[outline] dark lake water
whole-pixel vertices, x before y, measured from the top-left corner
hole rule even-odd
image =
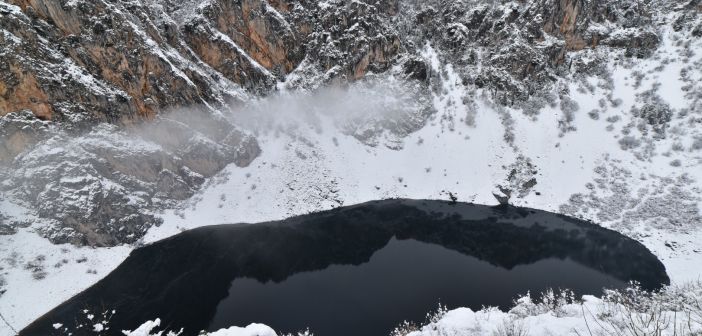
[[[136,250],[114,271],[95,285],[46,314],[24,330],[21,335],[52,335],[52,323],[61,323],[71,329],[83,308],[93,312],[115,309],[110,328],[118,336],[123,329],[134,329],[144,321],[160,318],[169,330],[184,328],[184,335],[196,335],[199,330],[215,330],[235,325],[244,326],[254,322],[265,323],[279,332],[294,332],[308,328],[316,335],[386,335],[403,321],[424,322],[425,315],[441,304],[449,308],[495,306],[508,310],[514,298],[529,291],[536,293],[551,288],[570,288],[577,294],[601,294],[603,288],[622,288],[631,280],[639,281],[644,288],[653,290],[669,282],[663,264],[641,244],[617,233],[586,222],[542,211],[508,206],[494,207],[438,201],[408,200],[388,200],[367,203],[268,223],[220,225],[192,230]],[[88,334],[74,329],[76,335]]]

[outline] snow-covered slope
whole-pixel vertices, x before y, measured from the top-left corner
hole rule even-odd
[[[21,178],[30,178],[42,153],[53,150],[51,140],[70,144],[69,153],[83,152],[82,140],[93,136],[89,146],[101,146],[94,139],[110,139],[103,148],[138,141],[119,132],[102,134],[99,128],[79,137],[49,137],[20,156],[29,160],[18,169],[0,173],[4,179],[0,195],[0,231],[7,227],[8,233],[0,236],[0,312],[11,326],[19,328],[101,278],[122,261],[132,248],[202,225],[269,220],[376,199],[394,197],[447,199],[452,196],[464,201],[497,205],[494,193],[512,203],[586,218],[642,241],[663,261],[674,285],[696,280],[702,276],[702,52],[699,6],[694,2],[664,2],[645,28],[655,30],[659,42],[640,58],[616,44],[617,37],[637,35],[636,30],[618,31],[623,27],[591,25],[587,30],[602,29],[612,40],[594,49],[568,50],[569,66],[539,69],[538,76],[521,78],[519,83],[539,81],[539,93],[532,99],[510,105],[509,101],[530,90],[529,85],[503,88],[508,94],[495,94],[498,83],[515,81],[514,73],[481,87],[478,79],[509,68],[509,64],[493,58],[499,40],[463,45],[483,50],[470,65],[446,43],[457,35],[425,40],[413,53],[384,72],[372,73],[360,81],[333,89],[312,89],[331,77],[303,60],[270,97],[253,99],[221,114],[232,125],[255,137],[261,152],[248,166],[232,164],[212,172],[201,188],[187,188],[193,196],[182,202],[168,202],[148,213],[162,220],[161,225],[145,228],[135,244],[93,248],[51,243],[43,237],[55,223],[37,213],[38,208],[52,209],[51,198],[43,205],[16,193],[27,188]],[[159,179],[141,180],[134,189],[110,170],[95,173],[119,181],[131,200],[138,201],[153,191]],[[180,166],[183,147],[162,150]],[[470,319],[473,314],[460,309],[446,316]],[[10,327],[0,320],[0,335],[12,335]],[[196,129],[186,140],[187,148],[199,139]],[[558,42],[548,33],[539,48]],[[71,191],[75,181],[66,178],[65,190]],[[504,8],[487,8],[480,11],[504,12]],[[108,190],[114,185],[100,182],[99,187]],[[129,153],[131,144],[115,151]],[[423,64],[408,70],[407,64]],[[437,1],[437,9],[447,3]]]

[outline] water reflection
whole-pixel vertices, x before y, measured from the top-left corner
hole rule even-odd
[[[172,329],[185,328],[185,335],[195,335],[197,331],[258,322],[269,324],[276,330],[291,332],[309,327],[317,335],[383,335],[403,320],[419,320],[440,302],[450,307],[466,306],[477,309],[484,305],[507,307],[516,294],[553,287],[570,288],[579,293],[599,294],[602,287],[617,288],[632,280],[640,281],[644,288],[655,289],[668,282],[664,267],[650,252],[637,242],[612,231],[578,220],[537,210],[512,207],[494,207],[438,201],[406,200],[385,200],[268,223],[211,226],[190,231],[134,251],[127,260],[103,280],[50,312],[23,331],[23,335],[48,335],[54,322],[70,325],[79,309],[117,309],[112,321],[113,330],[133,329],[144,321],[159,317]]]

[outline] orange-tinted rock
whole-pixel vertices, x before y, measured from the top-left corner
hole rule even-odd
[[[394,15],[397,11],[397,0],[382,4],[382,14],[375,7],[359,3],[342,3],[340,12],[323,13],[316,3],[293,4],[287,0],[243,0],[238,2],[217,0],[202,4],[193,2],[164,0],[156,4],[112,1],[11,0],[0,7],[0,29],[14,35],[17,40],[0,33],[0,55],[8,63],[0,67],[0,115],[27,108],[41,118],[91,125],[100,120],[127,125],[143,119],[149,119],[161,111],[182,106],[203,105],[216,108],[234,97],[249,94],[265,94],[274,88],[275,82],[294,70],[306,56],[327,68],[340,64],[344,70],[338,74],[349,79],[360,79],[371,68],[386,68],[399,49],[399,39],[395,36],[360,35],[347,37],[339,47],[343,58],[320,55],[316,49],[307,54],[306,46],[323,41],[318,29],[338,24],[341,29],[349,28],[357,21],[369,18],[378,22],[379,15]],[[378,27],[370,27],[373,33],[379,32]],[[325,16],[319,23],[317,16]]]
[[[9,76],[13,76],[16,84],[9,86],[10,83],[0,82],[0,111],[7,111],[4,113],[0,113],[1,116],[10,111],[27,109],[32,111],[37,117],[47,120],[51,119],[53,109],[46,94],[41,88],[34,74],[24,70],[15,65],[9,65]]]

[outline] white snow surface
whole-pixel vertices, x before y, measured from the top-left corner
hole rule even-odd
[[[0,296],[0,312],[15,329],[20,329],[55,306],[92,285],[118,266],[131,253],[132,247],[124,246],[109,248],[76,247],[70,244],[54,245],[33,231],[42,225],[41,219],[33,216],[28,210],[0,198],[0,205],[8,216],[23,216],[34,223],[30,226],[19,230],[16,234],[0,236],[0,255],[2,266],[0,277],[7,283],[6,292]],[[0,320],[0,335],[14,335],[13,330]]]
[[[409,198],[448,199],[449,191],[461,201],[497,205],[491,192],[509,175],[509,168],[521,156],[528,157],[536,168],[537,185],[524,196],[511,199],[512,204],[583,217],[642,241],[663,262],[674,285],[702,279],[702,228],[699,196],[702,192],[702,151],[691,148],[694,137],[702,135],[686,117],[673,118],[674,130],[664,139],[658,139],[631,150],[621,149],[622,129],[635,119],[630,112],[637,95],[660,83],[659,96],[675,110],[690,105],[690,97],[683,94],[679,62],[669,62],[664,71],[653,71],[661,62],[654,57],[626,67],[610,59],[612,100],[621,99],[620,105],[608,107],[597,120],[587,115],[607,93],[600,85],[610,79],[590,78],[593,90],[581,90],[581,82],[566,83],[579,107],[570,123],[576,129],[564,133],[558,128],[564,113],[554,104],[533,117],[511,109],[500,111],[480,92],[475,92],[477,109],[467,109],[461,102],[468,93],[450,64],[442,64],[429,46],[424,55],[443,82],[432,98],[436,112],[423,128],[401,139],[388,135],[373,147],[340,130],[349,120],[331,112],[308,114],[297,93],[282,92],[278,102],[260,118],[244,122],[257,136],[263,153],[249,167],[229,166],[209,181],[199,193],[180,207],[163,212],[164,224],[150,229],[142,241],[148,244],[189,229],[211,224],[266,221],[378,199],[398,197]],[[133,247],[93,248],[53,245],[34,231],[44,224],[28,210],[0,196],[4,216],[24,219],[32,224],[13,235],[0,236],[0,296],[0,312],[13,327],[20,329],[42,314],[101,279],[127,257]],[[509,315],[494,309],[475,312],[464,307],[447,312],[441,319],[410,335],[491,334]],[[586,295],[584,305],[567,306],[562,317],[549,312],[522,319],[532,335],[562,335],[575,330],[585,331],[583,307],[596,311],[602,300]],[[254,323],[244,328],[233,327],[209,334],[218,336],[247,335],[276,335],[272,329]],[[661,56],[675,58],[680,50],[665,33]],[[153,335],[160,321],[152,321],[125,336]],[[371,102],[365,113],[382,115],[383,102]],[[366,103],[354,97],[336,104],[352,107]],[[581,194],[586,206],[573,206],[570,196]],[[12,329],[0,320],[0,335],[13,335]],[[649,137],[635,127],[630,132],[643,140]],[[686,203],[698,212],[690,214],[687,208],[669,208]],[[504,140],[509,131],[515,136],[511,145]],[[646,74],[637,86],[635,72]],[[692,110],[688,116],[699,118],[702,111]],[[43,271],[34,271],[31,265],[44,264]],[[625,190],[615,189],[618,183],[626,186]],[[618,115],[620,121],[606,121]],[[690,63],[701,60],[698,54]],[[700,79],[699,71],[691,77]]]
[[[235,327],[235,326],[209,333],[207,333],[207,336],[277,336],[276,332],[271,328],[262,324],[253,323],[245,327]],[[158,319],[146,322],[136,329],[132,331],[123,331],[124,336],[177,336],[178,332],[165,332],[156,330],[160,325],[161,321]]]

